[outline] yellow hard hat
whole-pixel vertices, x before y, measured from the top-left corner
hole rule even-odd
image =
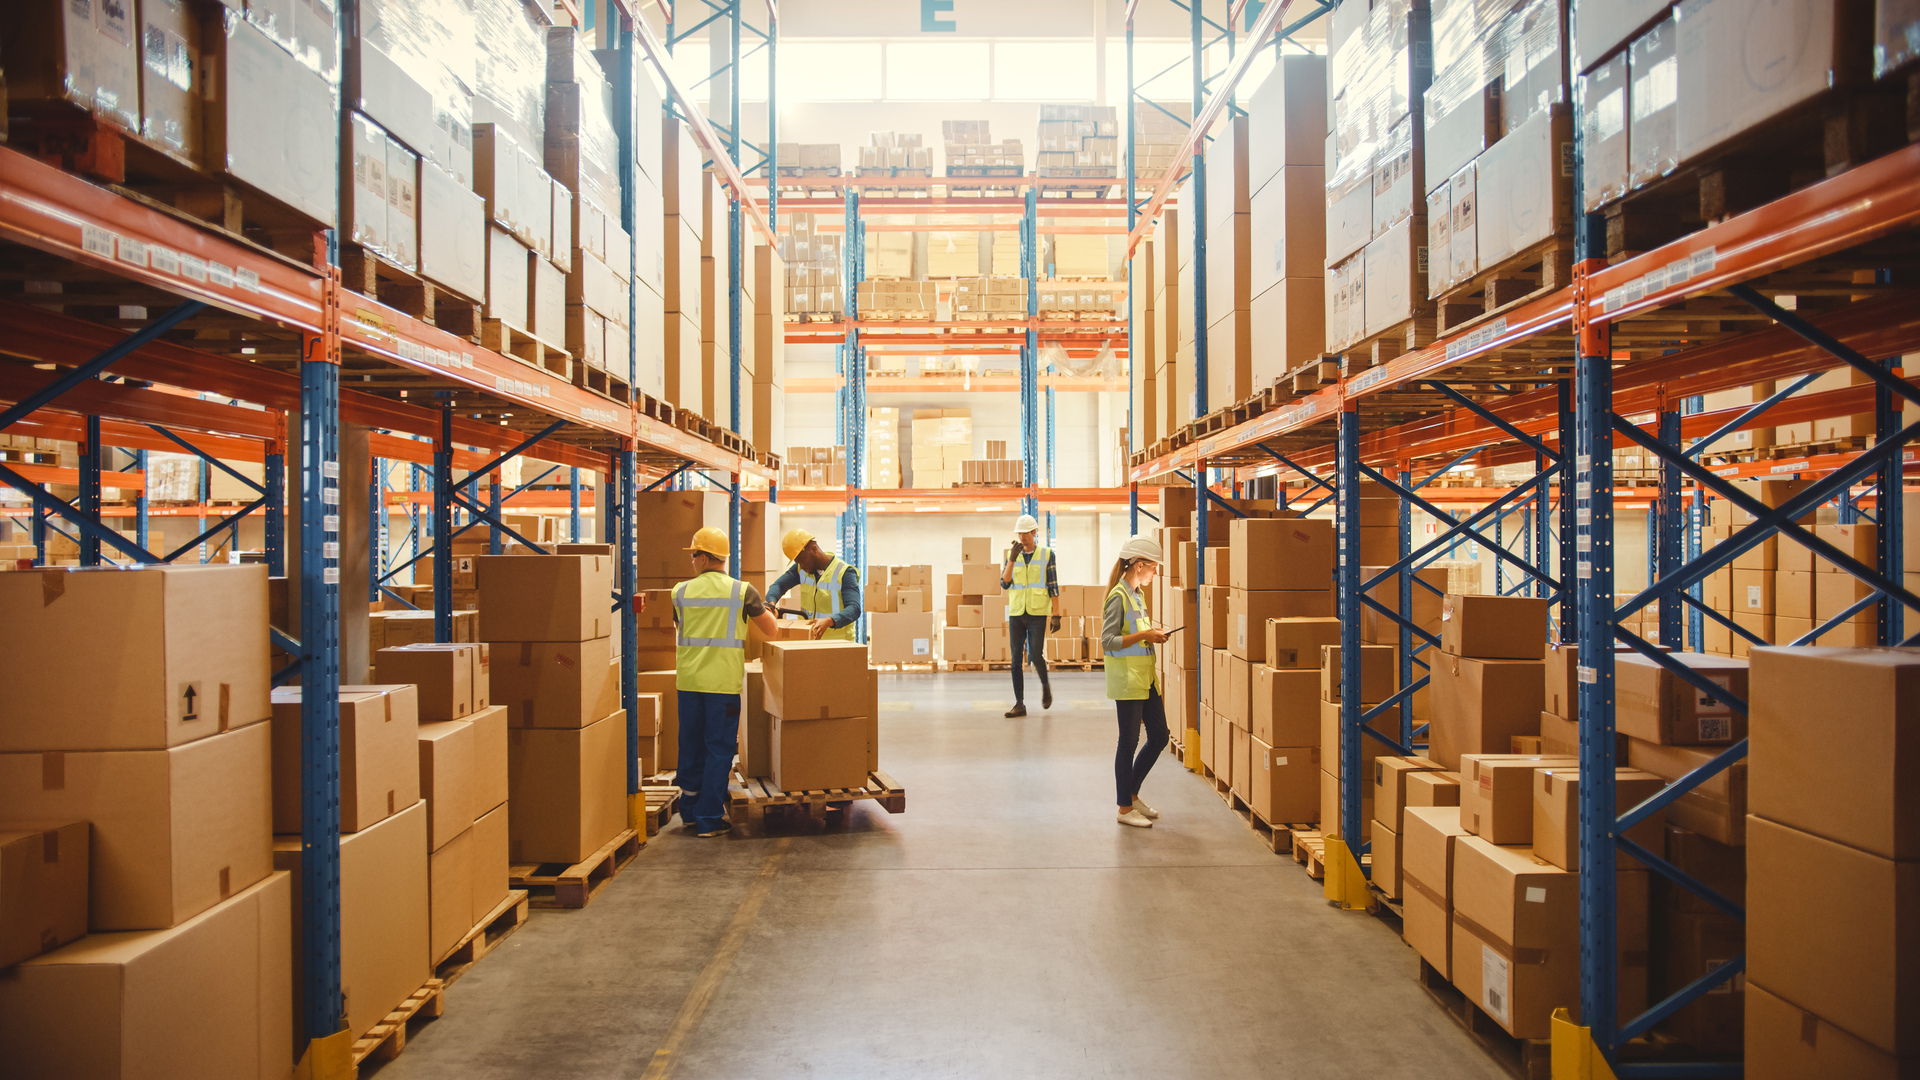
[[[730,543],[727,533],[714,527],[703,527],[694,534],[691,545],[684,550],[702,552],[724,561],[730,558]]]
[[[785,557],[790,561],[797,559],[798,554],[805,548],[808,543],[815,540],[814,534],[802,528],[795,528],[788,531],[782,539],[782,550]]]

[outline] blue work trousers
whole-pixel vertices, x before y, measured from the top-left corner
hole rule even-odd
[[[681,818],[701,828],[716,826],[725,821],[732,764],[737,750],[741,695],[680,690],[678,694],[679,746],[676,783],[689,797],[682,805]]]

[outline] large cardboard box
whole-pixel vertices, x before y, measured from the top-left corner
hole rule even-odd
[[[97,934],[11,968],[0,981],[0,1057],[12,1075],[24,1077],[188,1077],[230,1080],[291,1077],[294,1061],[294,977],[289,965],[301,939],[294,929],[293,874],[276,873],[171,929]]]
[[[8,658],[8,720],[0,726],[0,751],[161,749],[267,719],[269,686],[267,573],[263,565],[37,571],[0,577],[0,655]]]
[[[611,663],[613,648],[610,636],[575,642],[543,641],[500,641],[492,644],[491,677],[493,699],[508,709],[508,723],[514,727],[577,728],[592,724],[620,707],[619,668]]]
[[[164,750],[0,754],[0,822],[90,822],[89,929],[93,932],[163,929],[175,926],[262,880],[271,870],[271,739],[268,725],[253,725]]]
[[[1723,844],[1745,845],[1749,783],[1749,762],[1740,759],[1666,806],[1667,821]],[[1649,743],[1639,739],[1629,739],[1626,763],[1633,768],[1646,771],[1672,782],[1708,763],[1722,751],[1714,748],[1672,747]]]
[[[1815,1013],[1789,1001],[1749,978],[1745,982],[1745,1076],[1752,1080],[1804,1080],[1809,1077],[1842,1078],[1849,1080],[1904,1080],[1911,1075],[1911,1059],[1897,1059]]]
[[[1544,683],[1544,665],[1541,661],[1472,659],[1444,652],[1434,655],[1430,687],[1432,708],[1429,757],[1451,770],[1459,768],[1462,753],[1506,753],[1512,736],[1538,734]]]
[[[1236,657],[1255,663],[1266,661],[1267,627],[1272,620],[1325,619],[1334,615],[1334,594],[1330,590],[1247,591],[1233,588],[1228,595],[1229,640],[1226,645]]]
[[[1360,650],[1360,701],[1367,706],[1384,702],[1394,694],[1397,679],[1394,648],[1387,646],[1361,645]],[[1342,649],[1341,645],[1326,645],[1321,649],[1321,694],[1323,701],[1338,702],[1342,700],[1344,687]]]
[[[1397,834],[1403,830],[1403,813],[1406,805],[1407,781],[1410,775],[1418,772],[1441,771],[1440,764],[1424,757],[1403,757],[1381,756],[1373,761],[1374,792],[1373,801],[1376,819]]]
[[[1913,1060],[1920,1033],[1920,954],[1916,954],[1916,912],[1920,910],[1920,860],[1892,860],[1770,821],[1754,813],[1748,821],[1747,977],[1885,1053]]]
[[[1531,841],[1535,854],[1551,864],[1576,873],[1581,870],[1579,822],[1581,770],[1577,766],[1540,768],[1533,772],[1533,807]],[[1629,768],[1615,769],[1615,816],[1622,814],[1660,791],[1667,782],[1653,774]],[[1626,838],[1657,854],[1662,853],[1665,837],[1664,814],[1654,813],[1628,833]],[[1622,853],[1617,855],[1617,865],[1625,869],[1646,869],[1640,861]]]
[[[0,56],[8,72],[10,96],[14,109],[59,113],[61,101],[96,115],[101,121],[136,135],[142,132],[139,89],[143,78],[139,52],[143,37],[133,18],[133,5],[117,3],[106,7],[44,1],[18,4],[10,13],[14,20]],[[192,64],[187,62],[186,78],[192,79]],[[164,50],[159,61],[169,67]]]
[[[1462,754],[1460,768],[1460,803],[1462,824],[1472,833],[1499,845],[1530,845],[1532,841],[1534,771],[1542,768],[1559,767],[1574,768],[1579,764],[1576,758],[1507,754]]]
[[[934,658],[934,618],[930,611],[915,610],[890,613],[872,613],[868,615],[869,645],[872,661],[876,663],[931,663]]]
[[[626,828],[626,713],[620,711],[581,729],[516,728],[509,731],[510,858],[513,863],[576,863],[597,851]]]
[[[1249,718],[1251,734],[1269,744],[1285,747],[1318,745],[1320,716],[1320,672],[1309,668],[1276,669],[1264,666],[1253,667],[1250,695]]]
[[[1274,668],[1318,670],[1322,662],[1322,647],[1339,645],[1341,622],[1336,618],[1279,618],[1269,620],[1266,626],[1266,642],[1263,663]]]
[[[428,722],[461,719],[484,705],[490,690],[490,661],[483,667],[482,652],[492,652],[482,643],[458,643],[454,644],[416,644],[380,649],[374,653],[374,678],[382,684],[412,684],[416,689],[418,719]]]
[[[417,737],[417,768],[419,793],[429,807],[429,850],[436,850],[465,830],[482,810],[478,805],[476,776],[478,749],[473,722],[464,719],[418,725]]]
[[[338,764],[341,832],[364,829],[411,805],[420,797],[419,774],[414,759],[419,726],[416,709],[416,689],[413,685],[345,686],[339,690]],[[272,692],[272,757],[273,779],[272,832],[296,833],[302,830],[301,728],[302,688],[282,686]]]
[[[1578,645],[1571,642],[1549,642],[1545,651],[1544,710],[1566,720],[1577,720],[1579,714]]]
[[[479,925],[508,895],[510,848],[509,804],[502,803],[475,821],[471,829],[473,850],[469,928]]]
[[[1550,601],[1542,598],[1450,594],[1443,601],[1441,615],[1442,650],[1457,656],[1479,659],[1541,660],[1545,649]]]
[[[1252,796],[1253,772],[1255,766],[1252,759],[1252,743],[1250,734],[1244,727],[1234,724],[1231,731],[1233,750],[1231,785],[1235,794],[1243,800],[1250,803]]]
[[[1329,590],[1335,561],[1334,523],[1320,519],[1235,517],[1228,527],[1230,558],[1229,583],[1232,588],[1246,590]]]
[[[1458,807],[1408,807],[1403,816],[1404,827],[1399,837],[1399,857],[1405,901],[1403,937],[1445,977],[1452,979],[1452,888],[1456,839],[1469,834],[1460,824]]]
[[[868,686],[867,647],[854,642],[836,641],[814,641],[806,642],[769,642],[763,660],[767,709],[772,715],[787,719],[828,718],[854,710],[847,709],[849,688]]]
[[[474,857],[476,853],[473,827],[469,827],[429,854],[428,862],[429,912],[429,961],[436,964],[453,950],[472,926]]]
[[[84,821],[32,830],[0,825],[0,970],[78,939],[87,933],[87,890],[90,829]]]
[[[1866,80],[1870,51],[1864,47],[1870,30],[1866,6],[1833,0],[1784,5],[1755,0],[1687,0],[1678,6],[1678,157],[1689,161],[1833,88]]]
[[[1458,772],[1438,772],[1424,771],[1408,773],[1402,780],[1404,795],[1403,820],[1405,808],[1422,807],[1460,807],[1460,778]]]
[[[508,794],[507,712],[505,706],[491,706],[466,718],[472,726],[473,760],[472,802],[476,819],[506,802]]]
[[[868,774],[869,726],[866,716],[788,718],[775,714],[771,727],[772,776],[775,786],[784,791],[803,791],[834,788],[856,788],[864,785]]]
[[[420,987],[431,974],[427,825],[426,805],[419,803],[372,828],[340,836],[340,965],[347,1026],[356,1038],[364,1034]],[[291,872],[293,883],[294,934],[290,950],[297,980],[301,963],[300,837],[275,838],[274,868]],[[296,1011],[295,1030],[297,1045],[306,1046],[307,1036]]]
[[[1554,1008],[1576,1005],[1579,999],[1579,876],[1534,860],[1528,848],[1499,847],[1476,835],[1455,840],[1452,980],[1462,993],[1517,1038],[1547,1038],[1550,1034],[1549,1018]]]
[[[659,703],[659,741],[657,749],[661,770],[665,771],[677,768],[679,723],[678,710],[679,695],[675,684],[676,672],[672,670],[653,670],[637,672],[638,693],[656,695]]]
[[[1337,764],[1336,755],[1324,751],[1321,758],[1323,767],[1319,773],[1320,789],[1319,806],[1321,831],[1328,836],[1341,836],[1344,830],[1341,809],[1341,779],[1323,766]],[[1364,797],[1361,808],[1361,835],[1358,839],[1348,838],[1354,844],[1363,843],[1371,837],[1373,811],[1371,802],[1372,786],[1364,780],[1356,779],[1354,783],[1361,785]]]
[[[482,556],[476,560],[478,590],[480,594],[480,637],[487,642],[580,642],[610,635],[612,626],[611,602],[613,558],[599,555],[550,555],[546,556]]]
[[[1751,809],[1769,820],[1886,858],[1920,859],[1920,792],[1912,780],[1920,763],[1920,651],[1808,647],[1755,649],[1750,676],[1751,742],[1748,756]]]
[[[1319,803],[1318,774],[1320,761],[1320,749],[1314,746],[1272,747],[1256,735],[1251,735],[1249,745],[1251,794],[1248,800],[1254,814],[1270,825],[1306,822],[1317,818]]]
[[[1616,731],[1632,737],[1665,745],[1727,745],[1747,737],[1748,719],[1733,708],[1730,699],[1711,697],[1663,666],[1643,656],[1622,654],[1615,657]],[[1726,688],[1731,698],[1748,699],[1748,661],[1696,653],[1670,653],[1667,658],[1685,665],[1711,683]]]

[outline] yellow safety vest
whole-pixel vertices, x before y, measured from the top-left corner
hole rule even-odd
[[[1038,546],[1029,559],[1023,559],[1021,553],[1015,553],[1011,577],[1012,585],[1007,589],[1009,615],[1051,615],[1051,600],[1046,581],[1046,569],[1053,555],[1047,547]]]
[[[844,576],[850,567],[835,555],[820,575],[809,575],[795,564],[800,583],[798,589],[801,609],[809,618],[836,617],[845,609],[841,588]],[[822,635],[822,640],[856,640],[855,627],[850,621],[846,626],[830,629]],[[855,582],[859,581],[856,570]]]
[[[677,621],[675,686],[678,690],[738,695],[744,687],[745,647],[748,635],[744,611],[745,583],[713,570],[674,586],[672,599]]]
[[[1114,700],[1143,700],[1158,686],[1153,645],[1144,640],[1132,646],[1106,650],[1104,665],[1107,697]],[[1151,622],[1143,602],[1123,581],[1115,584],[1108,594],[1108,602],[1118,596],[1123,606],[1122,636],[1150,629]]]

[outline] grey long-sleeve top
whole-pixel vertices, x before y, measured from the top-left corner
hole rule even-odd
[[[1125,647],[1121,640],[1127,634],[1125,605],[1121,598],[1109,592],[1103,611],[1103,620],[1101,636],[1102,649],[1106,652],[1111,652]],[[1127,589],[1138,602],[1141,594],[1133,587],[1127,584]]]

